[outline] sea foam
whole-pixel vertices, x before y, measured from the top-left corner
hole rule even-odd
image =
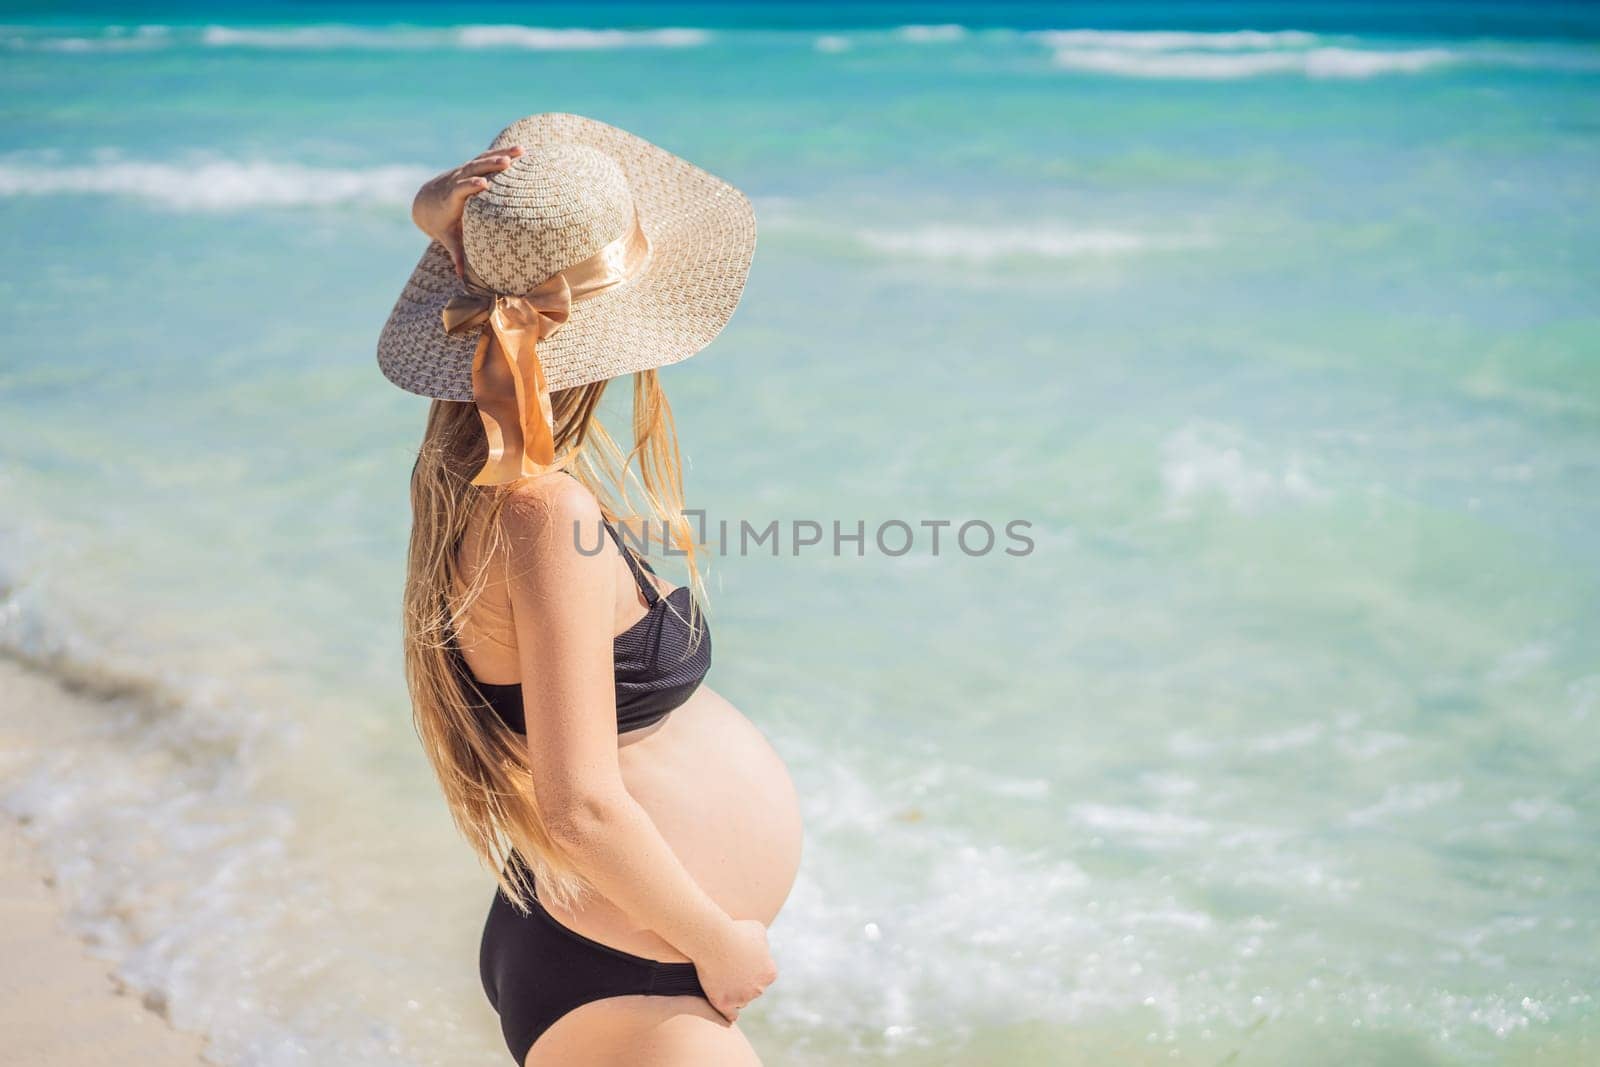
[[[1191,422],[1167,437],[1163,444],[1160,472],[1165,491],[1165,513],[1167,518],[1183,518],[1209,499],[1221,499],[1233,513],[1253,513],[1275,504],[1306,502],[1323,499],[1328,493],[1311,480],[1297,455],[1279,459],[1266,455],[1230,427]]]
[[[678,48],[702,45],[712,38],[709,30],[673,27],[640,29],[587,28],[551,28],[513,24],[472,24],[434,29],[403,27],[365,27],[332,24],[326,25],[261,29],[242,29],[219,26],[207,27],[201,41],[208,46],[295,49],[326,49],[349,48],[389,49],[464,48],[471,49],[580,50],[604,50],[628,48]]]
[[[860,241],[873,251],[903,258],[982,263],[1011,258],[1064,260],[1122,255],[1154,249],[1185,247],[1203,243],[1205,238],[1189,235],[1153,235],[1106,228],[1076,228],[1063,225],[1027,227],[991,227],[951,224],[935,224],[901,230],[874,229],[861,232]]]
[[[456,31],[456,39],[462,46],[472,48],[518,48],[536,50],[596,50],[630,48],[682,48],[703,45],[713,37],[709,31],[695,28],[666,28],[631,30],[618,29],[543,28],[507,24],[463,26]]]
[[[1467,59],[1466,54],[1444,47],[1385,48],[1356,47],[1354,38],[1328,38],[1300,30],[1266,31],[1247,30],[1208,32],[1167,30],[1127,31],[1071,29],[1036,31],[1026,36],[1053,50],[1053,62],[1060,68],[1087,73],[1136,78],[1188,80],[1234,80],[1267,75],[1297,75],[1317,79],[1358,79],[1393,73],[1416,73]]]
[[[239,28],[215,25],[205,27],[200,33],[200,43],[208,47],[231,48],[296,49],[377,48],[425,46],[437,40],[439,35],[426,32],[332,24],[287,27],[259,28]]]
[[[6,27],[0,43],[13,50],[87,53],[139,50],[179,46],[225,49],[293,50],[386,50],[401,51],[454,49],[603,50],[633,48],[679,48],[703,45],[714,37],[710,30],[684,27],[620,28],[553,28],[513,24],[468,24],[438,27],[362,25],[338,23],[318,23],[301,25],[257,26],[206,25],[197,27],[156,25],[107,27],[97,34],[44,30],[24,26]]]
[[[189,163],[114,159],[94,166],[57,166],[36,154],[21,154],[0,160],[0,197],[79,195],[125,197],[175,211],[225,211],[265,207],[324,206],[350,203],[409,204],[420,184],[432,175],[426,168],[398,165],[364,168],[326,168],[270,161],[241,162],[208,158]]]
[[[1267,32],[1249,30],[1224,32],[1158,31],[1123,31],[1076,29],[1035,31],[1030,36],[1054,48],[1100,48],[1141,52],[1156,52],[1182,49],[1227,51],[1311,46],[1320,39],[1314,34],[1295,30]]]
[[[959,41],[967,36],[966,27],[956,24],[939,24],[935,25],[913,24],[898,27],[894,35],[904,41],[915,43],[937,43]]]
[[[1461,60],[1456,52],[1437,48],[1385,51],[1333,47],[1293,50],[1224,52],[1202,51],[1154,51],[1142,47],[1129,49],[1095,48],[1059,48],[1054,55],[1055,66],[1075,71],[1137,78],[1223,81],[1279,74],[1298,74],[1311,79],[1361,79],[1389,73],[1417,73]]]

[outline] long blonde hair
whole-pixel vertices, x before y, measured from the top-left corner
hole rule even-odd
[[[470,481],[488,452],[477,409],[470,403],[434,400],[410,483],[413,517],[404,594],[404,664],[417,733],[439,781],[455,823],[512,903],[525,912],[532,906],[534,880],[540,900],[565,905],[575,903],[592,888],[550,836],[535,797],[527,742],[488,711],[452,645],[457,626],[484,587],[489,568],[481,565],[466,583],[466,597],[451,610],[463,574],[458,553],[476,508],[485,508],[481,559],[488,560],[506,544],[500,515],[511,486],[473,486]],[[556,452],[564,467],[593,491],[608,522],[629,511],[630,484],[642,491],[642,519],[658,527],[686,564],[695,602],[705,599],[695,542],[683,511],[682,464],[671,410],[654,369],[634,374],[633,446],[625,456],[596,415],[607,380],[552,394]],[[524,863],[507,863],[513,851]]]

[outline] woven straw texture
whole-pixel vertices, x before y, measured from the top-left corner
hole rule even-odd
[[[629,232],[635,212],[652,248],[644,271],[625,283],[574,303],[567,324],[537,346],[549,390],[554,391],[682,361],[708,345],[730,320],[741,295],[755,248],[755,217],[748,199],[730,184],[633,134],[582,116],[548,112],[521,119],[500,132],[489,147],[523,146],[526,152],[505,171],[488,176],[489,188],[469,199],[463,218],[463,241],[470,269],[498,292],[521,294]],[[446,335],[440,314],[445,303],[462,288],[443,245],[431,241],[382,329],[376,356],[388,380],[414,394],[450,400],[472,402],[471,364],[481,330]]]

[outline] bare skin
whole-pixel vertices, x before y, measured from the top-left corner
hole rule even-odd
[[[693,961],[708,998],[627,996],[596,1001],[569,1012],[535,1042],[525,1067],[634,1067],[749,1067],[761,1062],[736,1023],[739,1013],[777,977],[765,933],[792,889],[800,858],[802,830],[795,789],[780,758],[755,725],[704,684],[687,702],[654,726],[618,736],[611,642],[649,610],[622,555],[607,537],[597,555],[586,556],[573,544],[574,523],[586,545],[595,545],[602,518],[597,501],[578,481],[557,472],[518,483],[501,516],[510,548],[491,558],[480,557],[476,523],[463,542],[461,566],[469,577],[484,570],[487,585],[458,628],[461,651],[474,676],[487,683],[523,682],[534,789],[550,829],[598,892],[575,909],[549,909],[555,920],[596,941],[663,962]],[[461,205],[480,188],[476,177],[511,165],[513,154],[487,154],[424,185],[413,214],[425,231],[451,248],[452,216],[458,249]],[[662,596],[673,587],[657,578]]]

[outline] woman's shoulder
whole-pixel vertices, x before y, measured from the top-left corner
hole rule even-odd
[[[603,521],[603,512],[594,494],[578,479],[559,473],[524,479],[508,489],[501,510],[506,582],[514,600],[520,590],[534,594],[542,606],[555,601],[568,604],[587,603],[591,597],[608,604],[616,579],[614,565],[605,550],[604,535],[599,535],[602,551],[594,552],[592,544]],[[545,606],[526,617],[545,613]]]
[[[601,530],[604,514],[593,492],[576,478],[558,471],[521,480],[509,489],[501,512],[504,531],[510,536],[514,551],[518,544],[532,548],[556,543],[576,544],[575,531],[587,532]]]

